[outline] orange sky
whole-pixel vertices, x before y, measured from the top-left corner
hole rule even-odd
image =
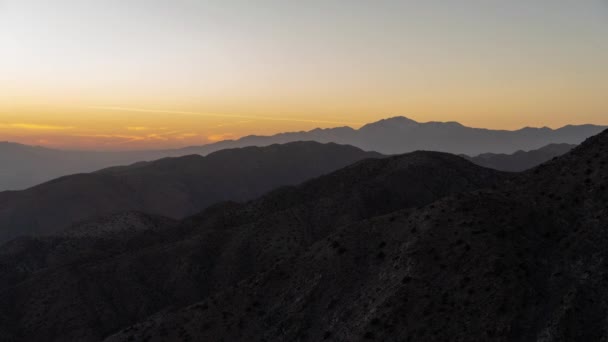
[[[603,0],[575,1],[566,0],[512,1],[507,2],[472,0],[453,2],[437,1],[342,1],[334,0],[301,2],[267,1],[263,7],[248,1],[203,2],[186,0],[106,1],[97,4],[74,0],[0,0],[0,139],[61,148],[114,149],[166,148],[200,144],[251,134],[268,134],[347,125],[353,127],[391,116],[403,115],[419,121],[458,121],[468,126],[509,129],[527,126],[556,126],[587,123],[608,124],[608,7]]]

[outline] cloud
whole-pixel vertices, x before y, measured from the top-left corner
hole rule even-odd
[[[140,141],[168,141],[174,138],[183,139],[188,137],[197,136],[193,133],[185,133],[182,131],[169,131],[171,132],[156,133],[152,133],[140,135],[130,134],[79,134],[74,136],[78,137],[89,138],[96,138],[106,140],[105,145],[120,145],[127,144],[133,142]]]
[[[129,141],[141,140],[145,140],[145,137],[141,136],[130,135],[114,134],[77,134],[71,136],[76,137],[89,138],[110,139],[121,139]]]
[[[0,124],[0,127],[5,128],[13,128],[29,130],[55,131],[58,130],[67,130],[75,128],[72,126],[47,125],[25,123],[9,123],[7,124]]]
[[[182,139],[191,138],[199,136],[198,134],[194,133],[184,133],[177,135],[178,140],[179,139]]]
[[[130,126],[125,128],[130,131],[143,131],[151,129],[149,127],[141,126]]]
[[[92,106],[87,108],[92,109],[109,111],[128,112],[156,113],[163,114],[173,114],[193,116],[221,117],[224,118],[235,118],[257,120],[275,121],[292,122],[313,123],[338,124],[341,125],[361,125],[364,123],[356,122],[334,121],[309,119],[289,118],[272,117],[266,116],[244,115],[222,114],[184,111],[164,110],[138,108],[116,107]]]
[[[234,123],[224,123],[216,125],[215,127],[219,128],[223,127],[236,126],[243,125],[243,124],[255,122],[257,120],[242,120]]]

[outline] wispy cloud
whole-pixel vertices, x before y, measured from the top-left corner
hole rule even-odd
[[[71,136],[75,137],[90,138],[112,139],[118,139],[137,140],[143,140],[146,138],[145,137],[133,135],[113,134],[76,134]]]
[[[26,123],[0,123],[0,127],[5,128],[12,128],[29,130],[52,131],[73,129],[75,127],[71,126],[49,125],[38,124]]]
[[[191,138],[199,136],[198,134],[194,133],[184,133],[177,135],[177,137],[176,138],[181,140],[189,138]]]
[[[149,127],[141,126],[130,126],[125,128],[128,130],[131,131],[145,131],[150,129]]]
[[[249,123],[255,122],[257,120],[242,120],[237,122],[231,123],[224,123],[216,125],[215,127],[219,128],[224,127],[237,126]]]
[[[135,134],[82,134],[74,135],[75,137],[92,138],[104,139],[106,145],[121,145],[139,141],[170,141],[172,138],[183,139],[190,137],[196,136],[196,134],[182,131],[169,131],[169,132],[142,134],[139,135]]]
[[[234,118],[258,120],[292,122],[336,124],[342,125],[346,124],[351,125],[360,125],[364,123],[341,121],[308,119],[294,118],[285,118],[265,116],[249,115],[237,115],[231,114],[211,113],[184,111],[148,109],[142,108],[117,107],[93,106],[87,108],[98,110],[124,112],[158,113],[161,114],[172,114],[194,116],[220,117],[225,118]]]

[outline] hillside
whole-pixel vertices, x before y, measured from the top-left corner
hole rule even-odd
[[[608,172],[608,131],[590,139],[564,156],[540,166],[503,185],[488,189],[448,197],[416,210],[403,210],[335,228],[330,235],[314,244],[298,257],[277,262],[274,267],[182,310],[163,312],[108,339],[112,341],[142,340],[151,341],[223,340],[230,341],[267,340],[292,341],[434,340],[467,341],[604,341],[608,336],[605,321],[608,304],[607,280],[608,276],[608,213]]]
[[[262,148],[254,147],[220,151],[205,157],[195,155],[161,160],[108,169],[93,173],[66,176],[23,191],[0,193],[0,243],[17,236],[31,234],[48,234],[62,230],[74,222],[121,211],[139,211],[178,219],[195,213],[213,204],[226,200],[243,201],[252,199],[280,186],[293,185],[335,170],[365,158],[380,157],[377,153],[365,152],[354,147],[310,142],[299,142],[282,145],[274,145]]]
[[[143,236],[155,236],[164,232],[169,231],[177,225],[177,221],[158,216],[153,216],[136,212],[125,212],[80,222],[55,235],[40,237],[20,237],[2,245],[0,249],[0,288],[4,288],[23,280],[28,276],[37,272],[48,268],[65,266],[74,263],[95,260],[124,252],[134,247],[128,241],[137,240],[137,248],[141,248],[145,244],[141,238]]]
[[[539,149],[528,151],[518,151],[512,154],[505,154],[485,153],[474,157],[462,156],[465,158],[478,165],[485,167],[503,171],[516,172],[525,171],[566,153],[573,149],[577,145],[565,144],[550,144]]]
[[[86,243],[88,252],[85,258],[79,257],[82,249],[74,247],[76,258],[64,257],[56,263],[39,263],[37,267],[21,267],[19,255],[27,254],[27,247],[9,249],[0,260],[0,266],[7,274],[16,274],[0,285],[0,336],[21,341],[98,341],[124,327],[142,320],[157,312],[176,309],[209,297],[256,275],[271,272],[277,264],[290,263],[300,256],[313,251],[312,246],[325,240],[346,225],[404,208],[415,208],[432,202],[442,197],[490,186],[509,179],[504,173],[481,168],[454,155],[428,152],[415,153],[381,159],[368,159],[295,187],[281,188],[247,204],[225,203],[214,206],[195,216],[186,219],[173,228],[137,231],[123,236],[111,234],[112,241],[108,249],[105,235],[87,234]],[[43,253],[37,259],[46,260],[57,253],[57,246],[80,246],[79,235],[63,234],[57,237],[34,238],[30,245]],[[336,253],[349,254],[340,241],[328,242]],[[84,230],[104,231],[88,221]],[[101,219],[100,224],[105,225],[108,219]]]

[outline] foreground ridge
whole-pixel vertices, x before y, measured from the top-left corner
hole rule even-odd
[[[262,272],[199,303],[173,313],[161,313],[112,337],[107,341],[126,341],[132,338],[154,341],[207,340],[324,340],[435,340],[458,341],[485,340],[601,341],[607,338],[605,319],[608,308],[608,230],[608,171],[608,131],[588,140],[569,153],[519,176],[505,185],[449,197],[413,211],[401,211],[343,226],[296,258],[277,263],[272,269]]]
[[[317,244],[330,243],[332,251],[341,255],[350,255],[350,247],[338,241],[324,242],[345,227],[357,222],[398,210],[411,210],[445,196],[491,186],[511,178],[507,174],[479,167],[457,156],[433,152],[417,152],[400,156],[365,160],[298,186],[279,189],[248,203],[224,203],[213,206],[199,214],[176,224],[167,219],[128,215],[89,221],[58,237],[34,238],[0,248],[0,266],[4,271],[0,281],[0,316],[8,319],[0,321],[0,335],[20,341],[96,341],[167,309],[185,307],[257,277],[274,272],[276,265],[290,264],[318,249]],[[122,235],[106,227],[107,223],[116,221],[125,222]],[[140,226],[137,222],[149,221],[159,224]],[[267,310],[260,306],[255,311]],[[56,331],[57,326],[66,327]]]

